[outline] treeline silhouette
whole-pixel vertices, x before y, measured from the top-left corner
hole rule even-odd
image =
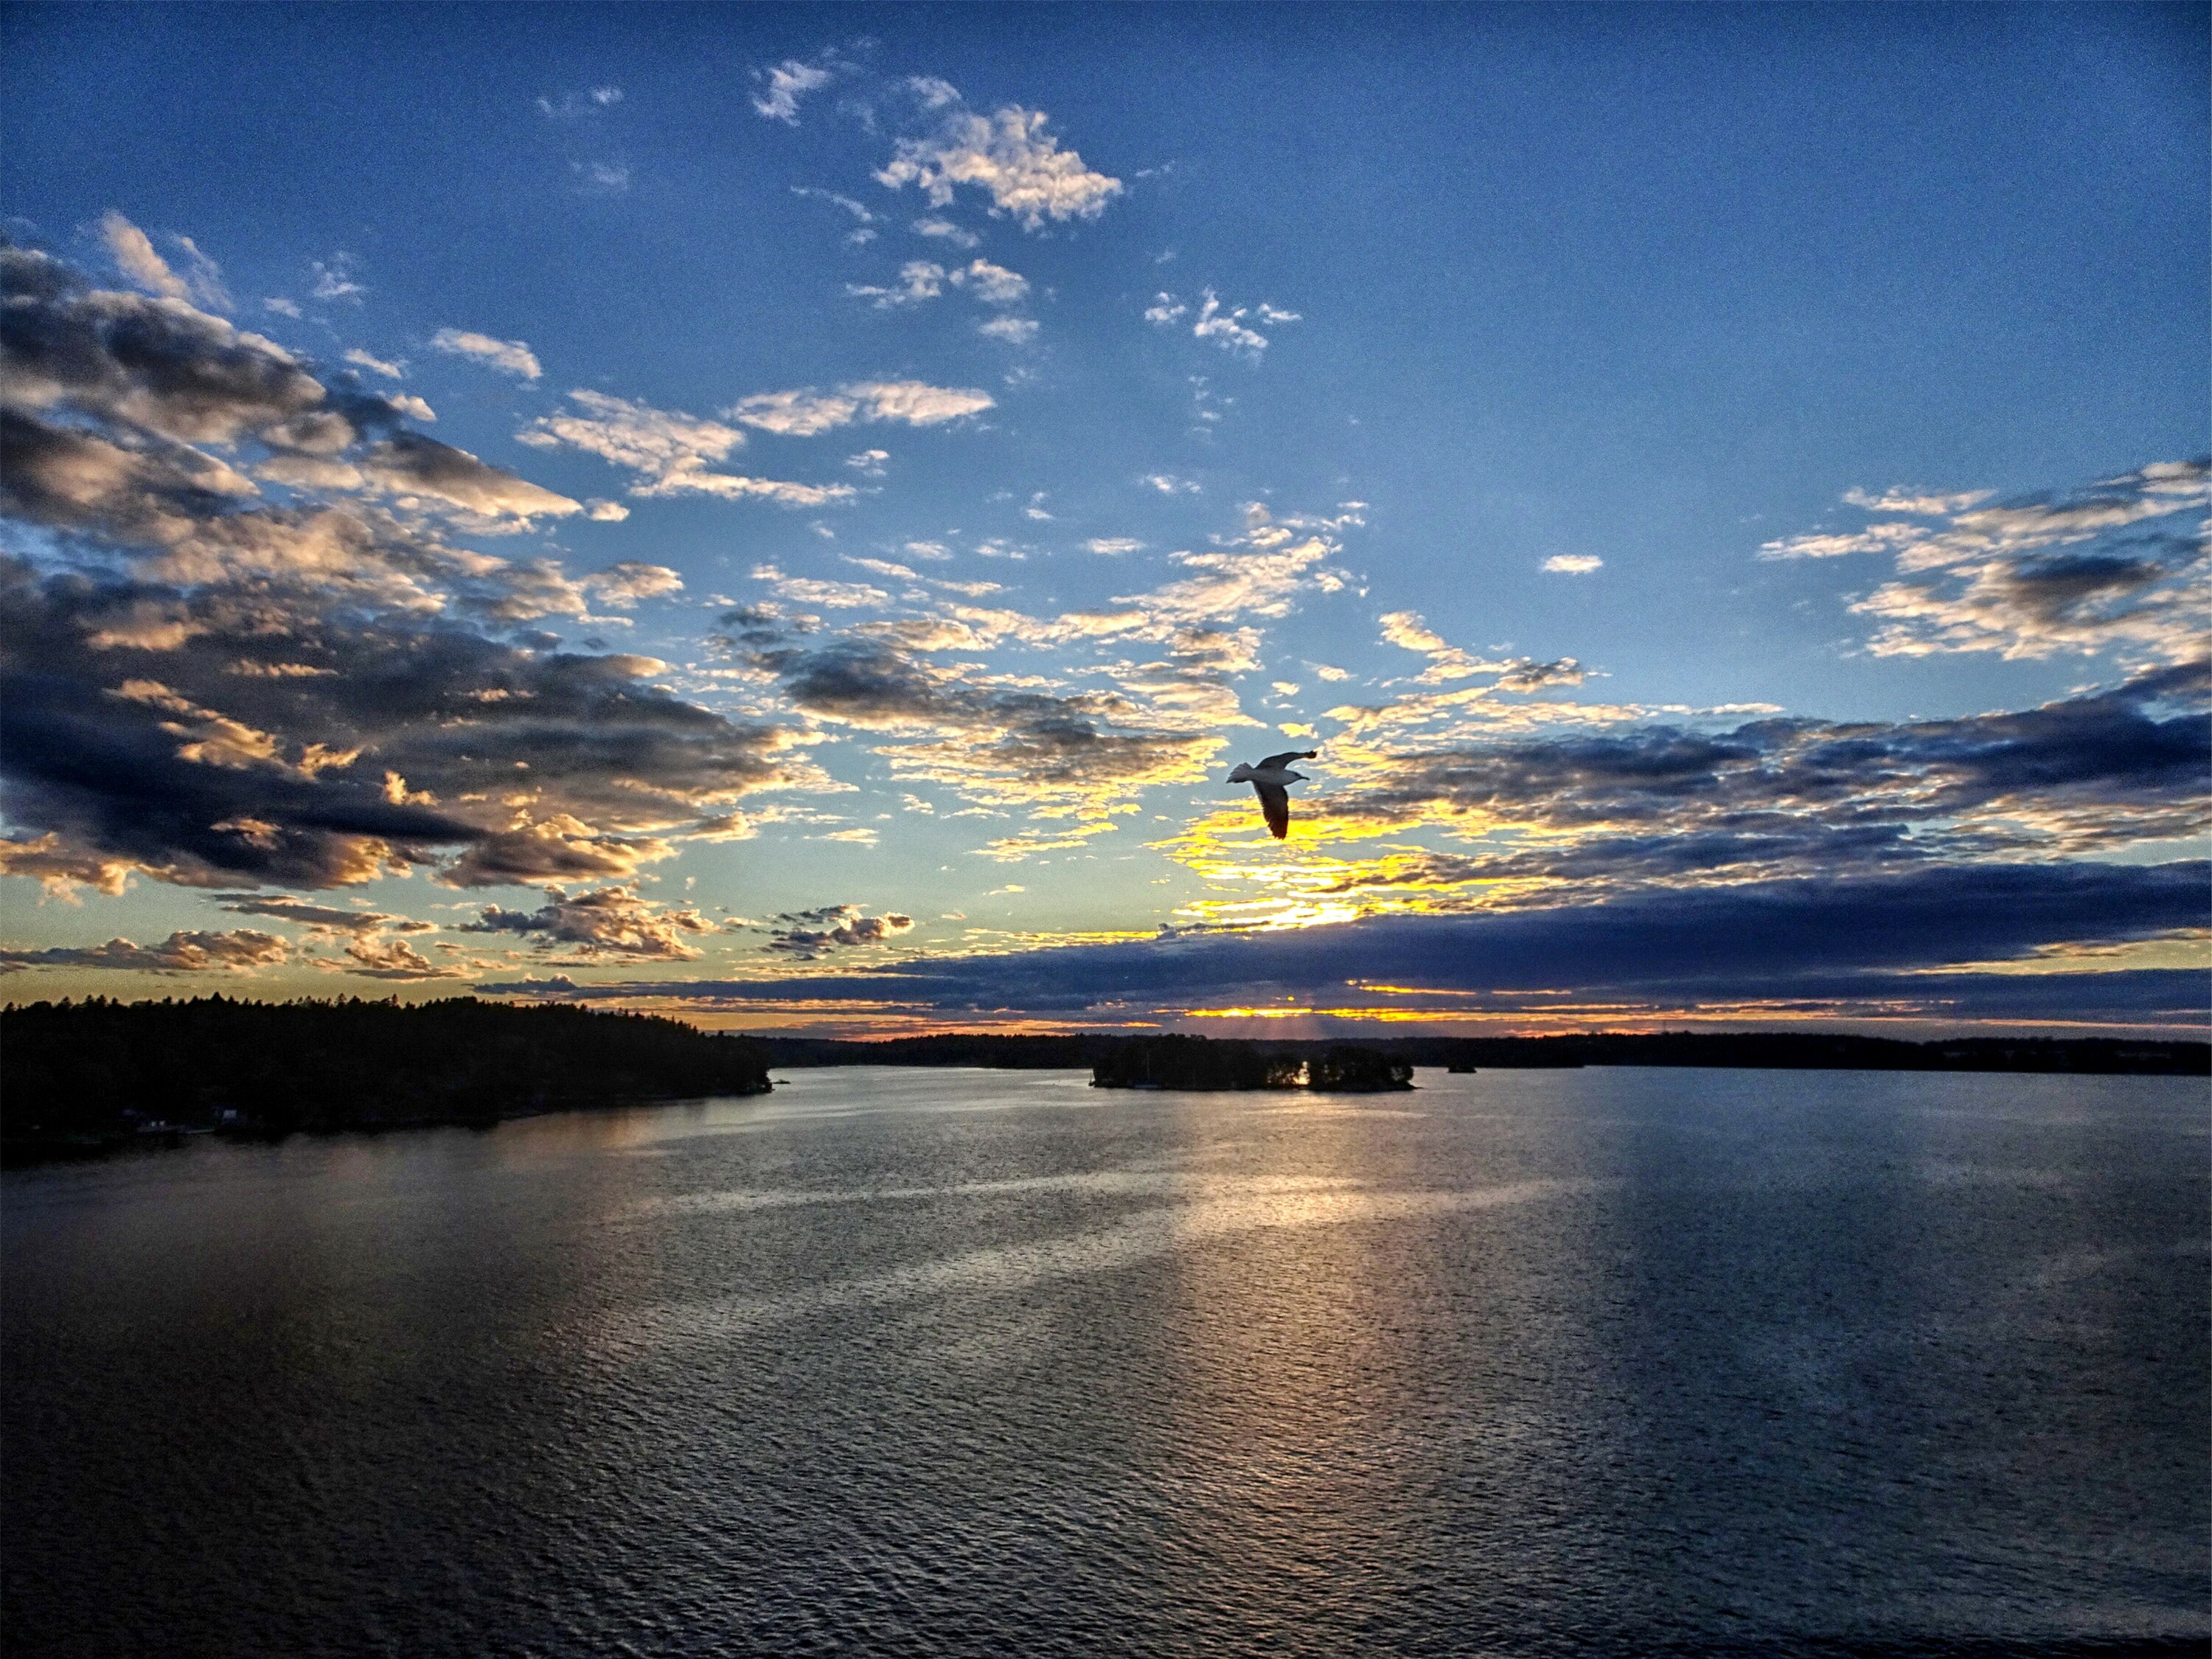
[[[1628,1066],[2187,1075],[2212,1075],[2212,1044],[2190,1040],[1988,1038],[1949,1039],[1923,1042],[1844,1034],[1776,1032],[1726,1033],[1662,1032],[1483,1038],[1419,1036],[1364,1039],[1355,1047],[1411,1066],[1498,1069]],[[1123,1065],[1115,1056],[1133,1045],[1160,1042],[1161,1036],[1085,1034],[1035,1036],[969,1032],[868,1041],[766,1036],[758,1038],[774,1066],[788,1067],[854,1065],[958,1066],[1022,1069],[1078,1069]],[[1261,1060],[1303,1062],[1347,1045],[1328,1040],[1194,1039],[1224,1052],[1238,1048]]]
[[[518,1006],[462,998],[416,1005],[356,1000],[258,1004],[217,996],[182,1001],[39,1003],[0,1010],[0,1157],[15,1164],[211,1128],[240,1134],[487,1121],[531,1112],[656,1099],[763,1092],[769,1088],[766,1053],[747,1038],[706,1033],[671,1018],[556,1006]]]
[[[528,1112],[768,1090],[769,1067],[884,1065],[1088,1070],[1106,1087],[1389,1089],[1407,1087],[1414,1066],[1483,1069],[1628,1066],[2212,1075],[2212,1044],[2188,1040],[1974,1038],[1922,1042],[1824,1033],[1598,1033],[1541,1037],[1386,1037],[1359,1042],[1220,1039],[1170,1034],[957,1032],[872,1041],[710,1034],[668,1018],[462,998],[413,1006],[355,999],[258,1004],[218,996],[129,1004],[101,999],[0,1008],[0,1160],[15,1164],[214,1130],[242,1134],[493,1121]]]

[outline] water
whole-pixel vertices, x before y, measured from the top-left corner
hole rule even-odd
[[[266,1146],[223,1146],[6,1176],[0,1612],[9,1655],[1208,1654],[2203,1653],[2207,1632],[2208,1120],[2204,1085],[2180,1079],[1618,1070],[1420,1076],[1417,1094],[1322,1099],[1094,1091],[1068,1073],[796,1071],[773,1097]]]

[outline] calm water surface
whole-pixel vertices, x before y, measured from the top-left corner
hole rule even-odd
[[[1421,1075],[1413,1095],[1325,1098],[1093,1091],[1080,1074],[872,1069],[793,1072],[774,1097],[437,1131],[189,1151],[5,1176],[0,1601],[9,1654],[540,1655],[776,1653],[1487,1654],[2203,1652],[2208,1628],[2208,1109],[2201,1080],[1643,1070]]]

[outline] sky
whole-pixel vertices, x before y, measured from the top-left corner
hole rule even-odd
[[[2207,1024],[2208,12],[2202,7],[574,6],[1,8],[0,998],[491,994],[665,1012],[708,1025],[864,1036],[948,1028],[1168,1030],[1290,1036],[1712,1026],[2116,1035]],[[1233,765],[1306,749],[1288,840],[1273,840]]]

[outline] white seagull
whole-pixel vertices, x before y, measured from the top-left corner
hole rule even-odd
[[[1316,758],[1318,751],[1288,751],[1264,758],[1256,767],[1240,763],[1230,775],[1228,782],[1252,782],[1271,832],[1279,839],[1286,838],[1290,812],[1290,800],[1285,786],[1308,779],[1288,768],[1294,760]]]

